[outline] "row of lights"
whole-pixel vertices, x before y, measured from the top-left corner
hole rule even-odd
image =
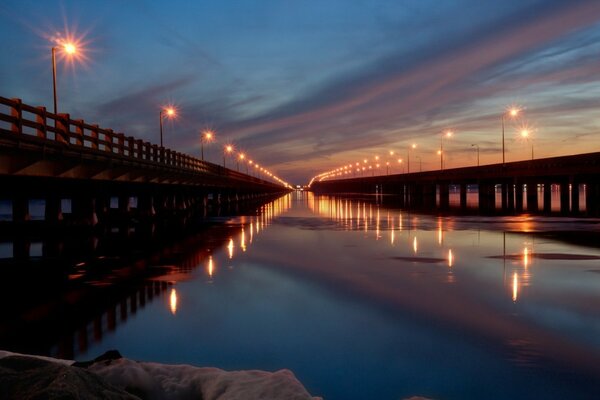
[[[351,163],[319,174],[311,179],[309,186],[315,181],[321,181],[325,179],[354,173],[355,177],[358,173],[364,174],[370,172],[375,176],[375,171],[382,167],[383,163],[380,161],[380,157],[376,155],[373,160],[373,164],[369,164],[369,159],[363,159],[362,162]],[[513,106],[509,108],[501,115],[502,129],[502,163],[505,164],[505,116],[515,119],[523,112],[522,108]],[[440,170],[444,170],[444,138],[451,138],[455,133],[449,129],[441,133],[440,138],[440,146],[437,154],[440,158]],[[522,138],[527,140],[531,138],[531,130],[525,123],[519,130],[519,134]],[[416,149],[417,145],[413,144],[407,147],[407,173],[410,173],[410,151]],[[394,160],[385,162],[386,170],[386,174],[389,174],[390,168],[394,163]],[[472,143],[471,147],[476,147],[477,153],[477,164],[479,167],[479,160],[480,146]],[[533,140],[531,143],[531,159],[534,160]],[[394,158],[395,152],[390,150],[389,154],[391,158]],[[402,164],[404,159],[398,158],[396,163]]]
[[[67,57],[74,57],[78,54],[81,54],[81,49],[77,42],[68,38],[67,40],[61,40],[54,46],[51,49],[53,80],[53,94],[54,114],[58,114],[57,105],[56,62],[56,56],[57,50],[61,51],[61,54]],[[254,161],[247,158],[246,154],[238,151],[236,159],[238,173],[240,162],[246,163],[246,175],[250,172],[249,168],[254,168],[259,177],[261,173],[274,180],[287,188],[291,187],[288,183]],[[160,146],[163,147],[163,119],[168,118],[172,119],[178,116],[177,109],[173,106],[166,106],[161,108],[159,115],[160,139]],[[209,130],[204,130],[201,134],[201,158],[204,162],[204,142],[209,143],[216,139],[213,131]],[[226,158],[235,154],[235,147],[231,144],[225,144],[223,147],[223,167],[226,167]]]

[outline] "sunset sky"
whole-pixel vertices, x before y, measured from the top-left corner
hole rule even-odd
[[[221,147],[229,142],[291,183],[302,184],[319,172],[379,155],[383,160],[391,149],[405,158],[409,144],[417,144],[410,161],[421,159],[423,170],[439,168],[438,151],[441,131],[452,129],[456,135],[444,142],[446,168],[476,164],[475,143],[480,147],[482,164],[501,162],[501,115],[510,104],[523,107],[523,117],[506,125],[506,157],[508,161],[531,158],[531,142],[519,138],[518,129],[524,123],[531,129],[536,158],[600,150],[600,1],[536,1],[338,0],[302,1],[262,0],[184,1],[64,1],[6,0],[0,3],[0,34],[3,39],[3,55],[0,59],[0,96],[22,98],[24,103],[52,108],[52,81],[50,55],[53,38],[73,35],[85,44],[84,59],[74,63],[58,59],[59,111],[100,126],[158,143],[160,107],[171,102],[178,107],[179,119],[165,123],[165,145],[199,157],[201,129],[214,128],[218,141],[205,148],[207,159],[221,164]],[[401,172],[396,163],[392,172]]]

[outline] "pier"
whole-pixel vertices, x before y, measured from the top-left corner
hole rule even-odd
[[[600,152],[591,153],[487,165],[476,167],[467,167],[414,173],[350,178],[331,178],[313,182],[310,189],[316,193],[325,194],[362,194],[393,195],[397,204],[402,207],[447,210],[451,209],[450,198],[451,189],[458,192],[458,208],[465,209],[469,206],[467,199],[468,191],[476,187],[478,200],[475,206],[480,213],[518,213],[522,212],[537,213],[551,213],[553,209],[552,198],[552,190],[559,190],[559,215],[575,215],[600,216]],[[580,199],[585,192],[585,210],[580,205]]]
[[[31,214],[31,202],[43,203],[44,214],[36,217],[50,223],[60,223],[67,220],[79,225],[95,225],[108,219],[154,218],[203,210],[209,207],[265,198],[289,191],[287,186],[236,171],[163,147],[73,118],[68,114],[54,114],[41,107],[26,105],[19,99],[0,98],[0,184],[2,188],[0,200],[8,200],[11,205],[11,223],[24,223],[37,218]]]

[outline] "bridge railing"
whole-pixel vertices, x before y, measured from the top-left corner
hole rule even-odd
[[[104,129],[95,124],[89,124],[82,120],[71,119],[69,114],[55,114],[47,111],[45,107],[34,107],[23,103],[21,99],[11,99],[0,97],[0,129],[7,130],[15,134],[33,136],[71,147],[76,146],[107,153],[113,156],[123,157],[180,169],[241,179],[263,181],[244,174],[230,170],[209,162],[203,161],[191,156],[116,132],[111,129]]]

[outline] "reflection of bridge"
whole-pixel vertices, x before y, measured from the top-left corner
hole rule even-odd
[[[490,212],[496,210],[521,212],[525,208],[530,212],[538,212],[538,186],[543,186],[543,212],[552,211],[552,184],[558,185],[560,192],[560,210],[562,214],[581,214],[580,195],[585,192],[585,213],[596,217],[600,212],[600,153],[584,154],[499,164],[406,174],[366,177],[346,179],[329,179],[313,183],[310,189],[318,193],[340,193],[387,194],[396,195],[400,206],[449,209],[450,187],[454,185],[459,188],[459,204],[461,208],[467,208],[467,185],[478,185],[478,208],[483,212]],[[496,190],[498,186],[500,193],[500,204],[496,205]]]
[[[135,207],[136,216],[147,216],[205,206],[210,202],[233,202],[286,191],[284,186],[225,168],[187,155],[86,123],[82,120],[72,120],[68,114],[51,114],[43,107],[34,107],[23,104],[18,98],[12,100],[0,97],[0,184],[9,190],[4,191],[5,200],[11,200],[13,221],[23,221],[29,219],[29,200],[44,200],[45,220],[59,221],[65,212],[62,200],[71,199],[73,219],[90,225],[101,219],[110,209],[111,198],[118,199],[118,208],[122,215],[130,215]]]

